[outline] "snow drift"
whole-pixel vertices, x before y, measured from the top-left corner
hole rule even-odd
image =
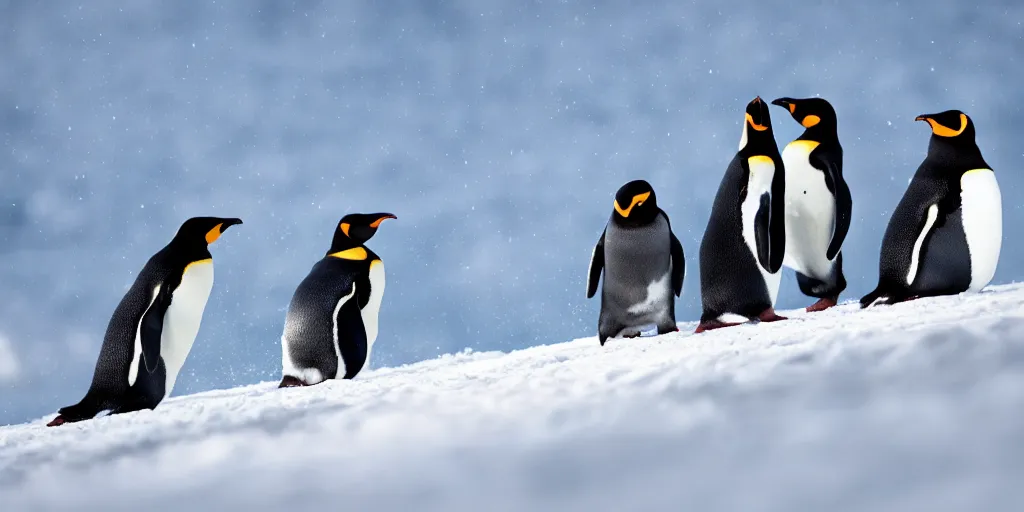
[[[594,337],[507,353],[463,353],[401,367],[378,369],[353,381],[332,381],[312,388],[275,389],[275,382],[171,398],[156,409],[46,429],[47,416],[29,424],[0,428],[0,502],[4,511],[85,509],[166,511],[247,509],[511,511],[516,510],[777,510],[882,511],[1011,510],[1024,499],[1024,284],[992,286],[979,294],[926,299],[863,311],[851,302],[821,313],[782,312],[790,321],[735,327],[692,336],[695,322],[679,324],[683,332],[651,338],[612,340],[602,349]]]

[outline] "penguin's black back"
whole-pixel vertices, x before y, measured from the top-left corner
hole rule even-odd
[[[990,169],[974,140],[973,126],[967,124],[965,135],[950,138],[933,134],[930,138],[927,154],[893,213],[884,233],[879,262],[879,283],[876,289],[861,299],[862,308],[880,297],[886,297],[887,302],[897,302],[913,295],[927,296],[957,293],[967,290],[971,282],[971,262],[962,220],[960,180],[965,172],[974,169]],[[919,267],[913,283],[909,285],[906,280],[916,240],[924,226],[928,209],[933,203],[939,206],[934,226],[922,245],[918,260]]]
[[[880,260],[880,288],[901,298],[912,295],[926,295],[956,293],[968,289],[971,280],[969,255],[961,218],[961,199],[958,181],[963,172],[949,166],[956,162],[941,154],[931,155],[921,164],[891,217],[883,238]],[[919,267],[913,285],[907,285],[906,280],[915,243],[927,217],[927,210],[931,204],[938,204],[938,213],[930,234],[924,239],[918,259]]]
[[[144,367],[141,360],[136,381],[131,387],[128,383],[128,375],[135,348],[135,340],[140,322],[153,298],[153,292],[158,284],[171,292],[179,285],[186,266],[191,262],[211,258],[209,251],[204,247],[186,247],[172,241],[149,259],[115,309],[108,323],[90,387],[82,401],[73,406],[62,408],[59,412],[64,415],[75,417],[74,411],[134,409],[156,405],[165,396],[166,372],[162,359],[158,358],[156,370],[150,374]]]
[[[350,260],[327,256],[316,263],[297,288],[291,300],[286,320],[285,335],[288,339],[291,361],[299,368],[318,368],[325,379],[336,378],[340,369],[334,346],[334,322],[338,321],[339,347],[345,366],[346,377],[354,376],[364,366],[367,349],[364,326],[359,315],[345,315],[339,310],[339,319],[333,316],[340,299],[352,292],[352,285],[356,285],[356,293],[347,301],[361,309],[368,303],[370,294],[369,267],[372,261],[380,258],[367,248],[366,260]],[[353,337],[346,329],[356,329],[356,346],[344,341]]]
[[[717,191],[710,218],[702,240],[699,253],[703,312],[701,321],[714,320],[727,311],[750,317],[756,316],[773,305],[757,262],[743,238],[741,206],[749,178],[742,162],[743,156],[738,152],[729,165]]]

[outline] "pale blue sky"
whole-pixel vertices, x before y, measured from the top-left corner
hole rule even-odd
[[[1024,4],[1012,1],[974,2],[941,1],[781,3],[503,1],[415,2],[157,2],[0,1],[0,415],[0,424],[26,421],[80,400],[89,382],[108,316],[147,258],[167,242],[184,219],[198,214],[244,218],[212,247],[218,273],[200,333],[174,394],[278,379],[280,370],[280,334],[291,291],[328,247],[335,222],[348,211],[388,211],[397,214],[369,244],[384,260],[389,274],[373,366],[404,364],[458,350],[507,350],[595,335],[599,300],[585,300],[585,271],[619,185],[636,178],[650,180],[686,251],[688,272],[676,319],[693,320],[699,316],[698,246],[718,182],[738,143],[744,104],[753,98],[824,96],[836,106],[854,217],[844,250],[849,289],[842,299],[857,299],[876,284],[878,248],[888,217],[925,152],[929,131],[914,116],[959,107],[975,118],[979,144],[1001,183],[1006,236],[995,283],[1024,278],[1019,238],[1024,126],[1020,85],[1024,76]],[[788,269],[780,293],[780,309],[809,305]],[[800,132],[799,126],[777,107],[772,113],[780,148]]]

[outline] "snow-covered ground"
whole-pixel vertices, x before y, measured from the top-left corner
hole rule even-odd
[[[153,410],[45,429],[48,416],[30,424],[0,428],[0,510],[87,510],[241,510],[636,511],[646,510],[827,511],[1019,511],[1024,503],[1024,284],[995,286],[979,294],[930,299],[861,311],[852,302],[822,313],[788,312],[790,321],[736,327],[692,336],[693,323],[681,323],[682,333],[632,340],[612,340],[602,349],[594,337],[513,352],[460,354],[397,368],[381,368],[354,381],[337,381],[310,388],[275,389],[276,382],[173,398]]]

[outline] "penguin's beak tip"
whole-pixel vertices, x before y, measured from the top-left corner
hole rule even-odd
[[[920,115],[914,118],[915,121],[927,121],[928,117],[927,115]]]

